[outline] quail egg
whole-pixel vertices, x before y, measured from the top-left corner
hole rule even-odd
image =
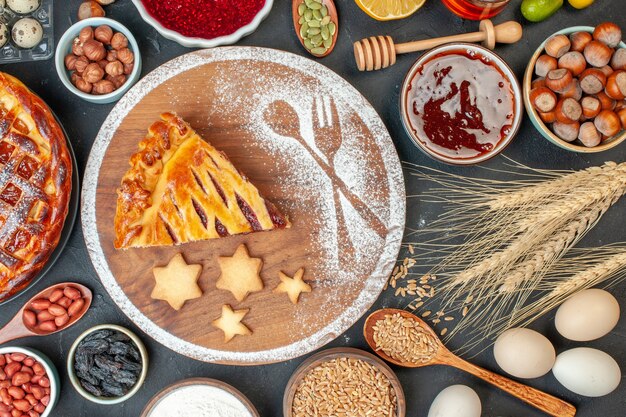
[[[43,29],[41,25],[37,20],[30,18],[23,18],[15,23],[12,30],[12,38],[15,44],[20,48],[29,49],[34,47],[40,43],[43,37]]]
[[[0,48],[5,46],[8,40],[8,29],[6,24],[2,23],[0,23]]]
[[[41,0],[6,0],[8,7],[15,12],[19,14],[23,14],[30,13],[38,9],[41,3]],[[0,0],[3,4],[5,1]]]
[[[6,5],[6,4],[5,0],[0,0],[0,8],[4,8]]]

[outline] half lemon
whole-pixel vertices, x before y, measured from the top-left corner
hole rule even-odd
[[[406,18],[422,7],[426,0],[355,0],[356,4],[366,13],[371,17],[377,20],[382,21]]]

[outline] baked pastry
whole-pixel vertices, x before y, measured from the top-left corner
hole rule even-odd
[[[118,193],[117,208],[114,224],[116,236],[114,243],[115,248],[122,248],[175,245],[184,243],[264,230],[281,229],[291,227],[287,217],[280,213],[274,205],[263,198],[256,187],[231,163],[227,156],[202,139],[183,119],[172,113],[165,113],[150,127],[147,136],[139,143],[139,151],[130,157],[131,169],[124,175]]]
[[[17,79],[0,71],[0,301],[6,299],[26,286],[42,268],[57,245],[67,216],[72,184],[72,163],[65,136],[48,106]]]

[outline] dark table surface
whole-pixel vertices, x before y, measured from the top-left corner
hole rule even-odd
[[[92,267],[83,239],[79,218],[60,258],[44,279],[16,300],[0,307],[0,324],[8,321],[28,297],[56,281],[75,280],[87,285],[96,293],[92,309],[82,322],[68,330],[49,337],[23,339],[12,343],[41,350],[51,357],[61,373],[62,383],[61,399],[52,416],[137,416],[150,398],[165,386],[185,378],[202,376],[220,379],[236,387],[249,397],[263,417],[281,416],[283,390],[291,374],[305,357],[268,366],[236,367],[201,363],[177,354],[159,345],[133,325],[109,298]],[[397,106],[399,90],[405,74],[418,55],[402,56],[394,67],[381,72],[358,73],[352,57],[352,42],[371,35],[389,34],[398,42],[477,30],[477,22],[461,20],[447,11],[439,0],[428,0],[421,10],[407,19],[389,22],[377,22],[363,13],[352,0],[339,0],[340,28],[339,42],[332,55],[319,61],[347,79],[373,104],[387,126],[402,160],[468,175],[488,175],[477,168],[451,168],[432,161],[413,146],[402,128]],[[137,395],[123,404],[109,407],[96,405],[85,400],[74,391],[65,372],[66,356],[73,341],[85,329],[100,323],[117,323],[133,329],[147,344],[151,361],[147,381]],[[94,138],[113,105],[95,105],[85,102],[68,92],[57,77],[52,60],[3,66],[0,69],[18,77],[45,100],[57,114],[68,133],[75,151],[81,178]],[[482,400],[483,416],[538,417],[543,414],[474,378],[450,368],[432,367],[417,370],[395,369],[405,389],[408,416],[426,416],[431,402],[439,391],[451,384],[466,384],[475,389]],[[537,24],[527,24],[519,11],[520,0],[513,0],[504,12],[494,19],[496,23],[511,19],[522,22],[525,30],[524,38],[516,45],[499,46],[496,50],[509,64],[521,80],[527,61],[537,46],[554,31],[574,25],[595,25],[610,18],[625,29],[624,0],[599,0],[589,9],[578,11],[567,5],[552,18]],[[609,160],[620,162],[626,159],[626,144],[601,154],[584,155],[562,150],[544,140],[526,119],[516,139],[504,153],[509,157],[536,168],[578,169],[600,164]],[[162,37],[144,21],[129,0],[119,0],[106,8],[108,16],[123,23],[134,32],[141,48],[144,75],[165,62],[190,50]],[[579,408],[579,417],[621,417],[626,415],[626,382],[609,396],[593,399],[577,396],[559,385],[552,374],[528,382],[533,386],[572,402]],[[273,10],[257,31],[238,44],[269,47],[306,55],[293,32],[290,1],[276,0]],[[585,239],[582,245],[595,245],[626,240],[623,217],[626,201],[621,201],[609,211],[600,223]],[[626,372],[626,320],[622,320],[607,337],[585,344],[609,352]],[[54,1],[54,19],[56,40],[75,21],[79,0]],[[550,337],[558,352],[582,344],[566,341],[554,331],[553,311],[531,326]],[[363,319],[326,347],[343,346],[367,348],[361,333]],[[389,290],[383,294],[373,308],[406,306],[407,300],[396,299]],[[421,208],[418,199],[408,198],[407,227],[415,227]],[[488,350],[473,359],[479,365],[499,370]],[[621,284],[611,290],[624,306],[626,299],[626,284]],[[408,194],[417,194],[420,185],[407,174],[406,179]],[[495,158],[486,165],[501,168],[506,161],[502,158]]]

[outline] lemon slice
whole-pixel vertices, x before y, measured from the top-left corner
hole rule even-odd
[[[366,13],[371,17],[377,20],[381,21],[406,18],[418,10],[424,4],[426,0],[355,0],[356,4]]]

